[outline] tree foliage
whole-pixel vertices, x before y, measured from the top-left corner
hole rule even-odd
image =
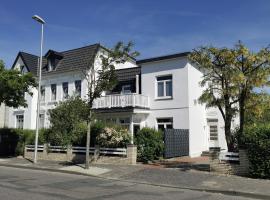
[[[73,96],[67,100],[59,103],[56,108],[49,111],[50,120],[51,126],[46,135],[46,140],[53,145],[59,145],[66,146],[71,145],[75,142],[83,138],[87,130],[87,120],[89,107],[88,107],[87,103],[82,100],[78,97]]]
[[[18,108],[16,107],[22,106],[26,107],[27,103],[24,97],[25,97],[25,93],[32,95],[31,89],[32,87],[36,87],[36,81],[32,74],[30,73],[22,74],[17,70],[10,69],[12,70],[5,69],[4,63],[1,59],[0,62],[0,104],[3,103],[8,106]]]
[[[233,140],[231,132],[231,123],[234,116],[239,114],[240,122],[239,134],[243,134],[243,129],[245,121],[245,115],[248,101],[255,97],[253,92],[255,87],[262,87],[269,84],[268,78],[270,74],[270,52],[268,48],[264,48],[256,53],[251,52],[245,45],[239,42],[232,48],[203,47],[194,50],[189,57],[191,61],[195,63],[204,73],[202,78],[201,85],[204,89],[203,93],[200,98],[200,102],[205,103],[207,107],[217,107],[221,113],[225,123],[225,133],[228,146],[231,150],[232,139]]]

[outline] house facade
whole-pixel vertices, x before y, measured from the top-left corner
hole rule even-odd
[[[227,148],[224,132],[224,128],[223,120],[218,110],[213,108],[208,109],[202,104],[198,104],[198,99],[204,89],[200,87],[199,83],[203,74],[187,60],[188,52],[135,61],[132,58],[123,64],[116,65],[116,71],[118,83],[112,91],[104,91],[104,95],[95,101],[93,108],[97,119],[119,124],[128,128],[132,136],[140,129],[144,127],[150,127],[158,129],[189,129],[189,155],[193,157],[201,155],[202,152],[207,150],[211,147],[221,147],[223,150]],[[79,95],[85,99],[87,95],[87,83],[83,71],[90,62],[94,68],[99,68],[100,64],[100,55],[106,54],[107,49],[98,44],[88,46],[63,52],[57,52],[50,49],[43,58],[44,63],[42,71],[41,92],[41,110],[39,118],[40,122],[40,128],[50,126],[48,110],[53,109],[59,101],[63,101],[74,94]],[[8,123],[10,127],[29,129],[35,129],[36,124],[37,90],[33,89],[33,96],[26,95],[26,99],[28,104],[28,108],[9,108],[8,117]],[[17,69],[24,73],[28,71],[37,76],[38,57],[24,52],[19,53],[14,63],[13,68]]]

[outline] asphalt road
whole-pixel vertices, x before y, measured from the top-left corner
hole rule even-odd
[[[164,200],[168,199],[179,200],[194,200],[198,199],[203,200],[248,200],[249,198],[236,197],[219,194],[210,193],[185,190],[141,184],[137,184],[119,181],[115,181],[86,176],[65,174],[50,172],[11,168],[4,167],[0,167],[0,200],[57,200],[85,199],[98,200],[102,199],[119,200],[133,200],[137,199],[150,200]]]

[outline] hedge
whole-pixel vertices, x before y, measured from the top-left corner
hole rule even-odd
[[[138,160],[143,162],[146,163],[149,161],[157,160],[158,159],[163,156],[164,150],[163,133],[152,128],[143,128],[135,134],[135,144],[137,145],[138,153]]]
[[[245,133],[243,138],[242,139],[242,143],[244,143],[248,151],[248,155],[251,166],[250,169],[250,174],[252,177],[261,178],[270,178],[270,125],[258,125],[260,126],[256,126],[250,127],[245,129]]]

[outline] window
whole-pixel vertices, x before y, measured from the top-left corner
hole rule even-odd
[[[76,95],[81,97],[81,80],[76,80],[75,83],[75,91]]]
[[[41,86],[40,90],[41,98],[41,102],[45,102],[45,86]]]
[[[173,127],[173,118],[158,118],[157,121],[158,129],[163,131],[165,129],[172,129]]]
[[[171,98],[172,96],[172,75],[167,75],[169,76],[165,76],[157,77],[157,98]]]
[[[56,84],[52,84],[51,87],[51,101],[56,101],[56,95],[57,93]]]
[[[63,93],[63,99],[67,99],[68,97],[68,82],[64,82],[62,85]]]
[[[130,118],[126,117],[128,118],[119,118],[119,124],[123,127],[127,129],[129,129],[130,122]]]
[[[39,117],[39,126],[40,130],[42,128],[44,128],[45,118],[45,114],[40,114]]]
[[[217,125],[210,125],[210,140],[218,140],[218,132]]]
[[[51,59],[53,58],[49,59],[48,60],[48,71],[56,70],[55,69],[55,59]]]
[[[122,88],[122,93],[125,94],[130,94],[131,92],[131,85],[123,85]]]
[[[24,115],[20,114],[21,115],[16,115],[16,128],[23,129],[24,117]]]
[[[20,69],[21,74],[24,74],[28,72],[27,68],[25,66],[21,66]]]

